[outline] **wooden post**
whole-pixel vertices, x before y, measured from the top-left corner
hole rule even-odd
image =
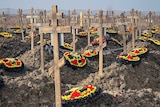
[[[55,81],[55,90],[56,100],[55,98],[56,102],[56,107],[60,107],[62,106],[61,103],[61,83],[60,74],[60,70],[58,66],[59,60],[59,42],[57,33],[56,29],[57,25],[58,21],[57,23],[57,18],[56,13],[58,12],[57,7],[58,6],[52,6],[52,25],[54,32],[53,30],[54,40],[54,55],[53,53],[54,57],[54,65],[55,63],[54,68],[55,73],[54,71],[54,73],[55,77],[54,75]]]
[[[76,50],[76,39],[74,38],[76,38],[75,34],[76,36],[76,32],[75,29],[76,31],[75,27],[75,25],[72,30],[73,38],[72,47],[73,45],[73,52],[77,51]]]
[[[3,11],[2,16],[2,23],[3,31],[6,31],[7,26],[6,25],[6,18],[7,20],[5,13]]]
[[[84,13],[80,12],[80,27],[83,27],[83,14]]]
[[[135,32],[135,40],[139,39],[138,38],[138,33],[137,29],[138,25],[138,18],[135,18],[134,17],[135,23],[135,27],[136,25]],[[137,17],[138,17],[138,11],[136,9],[135,14]]]
[[[141,17],[141,12],[139,12],[138,15],[139,19],[138,23],[139,33],[139,39],[141,36],[141,34],[142,30],[141,32],[142,28],[142,24]]]
[[[90,8],[87,12],[88,16],[87,19],[88,17],[88,46],[90,46],[90,22],[91,24],[90,15]]]
[[[76,23],[77,17],[76,19],[77,16],[75,8],[72,14],[72,20],[73,18],[72,22],[73,26],[72,24],[73,27],[72,27],[73,41],[72,46],[73,44],[73,52],[77,51],[75,50],[76,48],[76,30],[75,32],[76,28]]]
[[[112,11],[112,27],[114,31],[115,29],[115,22],[114,11]]]
[[[134,13],[134,9],[133,8],[130,12],[132,19],[131,18],[132,22],[132,49],[136,48],[135,47],[135,33],[134,29],[135,25]]]
[[[98,30],[99,36],[99,44],[100,48],[99,55],[99,75],[102,76],[103,72],[103,48],[101,47],[103,42],[102,39],[103,38],[102,35],[102,29],[103,19],[102,21],[103,11],[101,10],[99,10],[99,15],[98,13],[99,21],[99,26]]]
[[[33,54],[34,52],[34,17],[33,19],[34,13],[34,8],[31,8],[31,21],[32,19],[31,26],[31,50]]]
[[[153,24],[156,25],[156,13],[154,11],[152,17],[153,15]]]
[[[47,14],[45,9],[43,12],[43,17],[44,15],[43,19],[43,23],[46,23],[46,16]]]
[[[44,72],[44,49],[43,48],[44,46],[43,33],[42,34],[39,30],[40,34],[40,38],[41,48],[41,72]],[[42,11],[41,10],[39,15],[40,21],[43,27],[44,20],[43,19],[43,15],[44,15]]]
[[[19,24],[22,36],[22,41],[24,41],[24,36],[23,27],[23,23],[22,19],[23,15],[22,17],[23,13],[22,15],[22,9],[20,9],[18,10],[19,16]]]
[[[43,33],[40,33],[40,37],[41,49],[41,72],[44,72],[44,52],[43,48],[44,44],[43,37]]]
[[[43,24],[44,21],[43,16],[43,11],[40,11],[39,16],[41,24]]]
[[[68,10],[68,14],[67,21],[67,25],[71,26],[69,25],[71,25],[71,21],[70,17],[71,19],[70,14],[70,10]]]
[[[151,32],[152,20],[152,12],[151,11],[147,14],[149,15],[148,19],[149,17],[149,23],[148,28],[149,26],[149,31]]]
[[[121,28],[122,26],[123,38],[123,53],[126,54],[127,52],[126,38],[125,30],[126,32],[125,27],[125,23],[124,25],[125,21],[125,18],[124,13],[120,13],[122,14],[120,15],[121,17],[121,21],[122,25]]]

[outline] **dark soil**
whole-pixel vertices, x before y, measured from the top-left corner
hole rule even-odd
[[[99,98],[91,102],[84,103],[81,107],[160,107],[160,60],[160,47],[150,43],[136,41],[136,47],[141,47],[145,46],[149,49],[149,53],[141,59],[141,63],[137,66],[127,65],[123,65],[116,62],[116,56],[123,51],[110,52],[104,53],[104,64],[103,62],[104,72],[102,76],[98,76],[98,57],[91,59],[87,59],[87,66],[83,68],[73,69],[64,65],[60,70],[61,72],[61,83],[62,93],[70,88],[80,86],[87,85],[91,84],[101,88],[103,92],[99,97]],[[4,39],[0,37],[1,42],[0,45],[0,58],[9,57],[18,57],[24,62],[25,68],[22,72],[7,72],[0,68],[0,76],[4,81],[4,87],[0,89],[0,107],[51,107],[55,101],[55,92],[54,76],[48,75],[48,68],[52,67],[53,61],[53,56],[45,52],[45,72],[41,72],[40,67],[40,46],[36,45],[36,42],[39,41],[39,37],[35,37],[35,48],[34,55],[30,50],[30,39],[26,39],[26,42],[21,42],[21,35],[14,35],[14,37],[9,39]],[[77,51],[78,51],[87,46],[87,38],[78,38],[78,42],[76,44]],[[112,49],[119,48],[121,47],[113,42],[109,41],[109,43],[105,49]],[[71,43],[72,39],[72,36],[66,33],[65,38],[65,42]],[[131,45],[130,41],[127,46],[129,51]],[[117,38],[120,39],[120,37]]]

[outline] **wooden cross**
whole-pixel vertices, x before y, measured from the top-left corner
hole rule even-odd
[[[47,16],[46,18],[47,13],[46,15],[46,10],[44,10],[43,13],[43,22],[46,23],[46,20]]]
[[[71,19],[70,18],[70,10],[68,10],[67,21],[67,25],[70,25],[71,20],[70,22]]]
[[[115,31],[115,20],[114,11],[112,11],[112,26]]]
[[[24,36],[23,27],[23,23],[22,19],[23,15],[22,17],[23,13],[22,15],[22,9],[20,9],[18,10],[19,18],[19,24],[22,36],[22,41],[24,41]]]
[[[43,11],[40,11],[39,14],[40,21],[43,25],[44,21],[43,16]]]
[[[138,23],[139,33],[139,37],[141,37],[141,34],[142,30],[141,32],[142,28],[142,23],[141,16],[141,12],[139,12],[138,15],[139,18]]]
[[[80,27],[83,27],[83,14],[84,13],[80,12]]]
[[[123,53],[125,53],[126,55],[127,51],[127,46],[126,41],[126,37],[125,30],[126,32],[125,25],[126,27],[125,22],[125,18],[124,13],[121,13],[120,17],[121,17],[122,28],[123,36]]]
[[[90,22],[91,24],[90,15],[90,8],[87,12],[88,16],[87,19],[88,17],[88,46],[90,46],[90,24],[91,26]]]
[[[102,42],[103,44],[102,39],[103,37],[102,36],[103,32],[102,34],[102,30],[103,18],[102,20],[103,15],[103,11],[101,10],[99,10],[99,15],[98,13],[99,21],[99,26],[98,30],[99,36],[99,48],[100,46],[99,55],[99,75],[102,76],[103,72],[103,51]]]
[[[151,10],[148,14],[149,23],[148,26],[149,27],[149,31],[151,31],[152,19],[152,13]]]
[[[132,23],[132,49],[136,48],[135,47],[135,32],[134,30],[135,24],[134,14],[135,12],[133,8],[130,12]]]
[[[7,18],[4,12],[2,14],[2,24],[3,30],[6,30],[7,26],[6,24],[7,20]]]
[[[84,19],[87,19],[87,23],[88,25],[87,26],[88,30],[87,28],[88,36],[88,46],[86,48],[90,46],[91,42],[90,44],[90,32],[91,22],[91,18],[92,18],[94,17],[89,14],[91,14],[90,9],[88,9],[87,14],[87,16],[83,16]],[[82,20],[83,20],[83,19],[82,18]]]
[[[135,27],[136,25],[135,32],[135,40],[139,39],[138,38],[138,29],[137,31],[138,23],[138,19],[139,19],[138,15],[138,11],[136,9],[135,14],[136,17],[137,15],[137,18],[134,18],[135,22]]]
[[[156,25],[156,13],[154,11],[152,16],[153,18],[153,24]]]
[[[74,9],[71,15],[71,20],[72,18],[71,22],[71,26],[75,26],[77,23],[77,17],[78,17],[75,9]]]
[[[72,32],[73,36],[73,40],[72,44],[73,48],[73,52],[77,51],[75,50],[76,48],[76,31],[77,17],[76,10],[74,8],[74,10],[71,17],[72,17],[72,27],[73,25],[72,29],[73,31]]]
[[[45,33],[53,33],[54,43],[54,61],[53,68],[52,66],[49,70],[49,72],[51,75],[54,71],[55,86],[56,106],[56,107],[60,107],[62,106],[61,103],[61,86],[60,71],[60,67],[64,65],[65,63],[65,62],[64,58],[59,59],[59,46],[58,33],[70,33],[71,31],[71,27],[69,26],[57,26],[58,24],[58,20],[56,19],[61,18],[63,17],[62,13],[56,13],[58,12],[57,7],[55,4],[53,7],[52,5],[52,26],[46,26],[40,27],[40,34],[42,38],[44,32]],[[41,44],[42,46],[43,44],[43,40],[41,37]],[[43,48],[41,45],[42,50]]]
[[[32,19],[31,26],[31,49],[34,54],[34,21],[33,23],[34,19],[33,17],[34,15],[34,8],[31,8],[31,21]]]

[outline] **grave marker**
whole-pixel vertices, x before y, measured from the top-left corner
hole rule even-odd
[[[127,51],[127,47],[126,40],[126,36],[125,31],[126,31],[125,18],[124,13],[121,13],[120,18],[121,16],[121,20],[122,26],[121,26],[123,38],[123,53],[125,53],[126,55]]]
[[[100,49],[99,54],[99,75],[102,76],[103,72],[103,51],[102,42],[103,44],[102,39],[103,37],[102,36],[103,32],[102,34],[102,29],[103,19],[102,21],[103,11],[101,10],[99,10],[98,19],[99,17],[99,26],[98,30],[99,36],[99,45]]]
[[[73,52],[77,51],[75,50],[76,48],[76,31],[77,17],[76,11],[75,8],[72,14],[72,27],[73,25],[72,30],[73,40],[72,44],[73,48]]]
[[[138,19],[139,19],[138,15],[138,11],[136,9],[135,14],[137,17],[136,19],[135,17],[135,27],[136,25],[135,32],[135,40],[139,39],[138,38],[138,29],[137,31],[138,23]]]
[[[135,21],[134,14],[135,12],[133,8],[130,12],[131,17],[132,29],[132,49],[136,48],[135,47],[135,31],[134,29],[135,25]]]
[[[114,31],[115,29],[115,18],[114,14],[115,14],[113,10],[112,13],[112,17],[111,15],[112,19],[112,23],[111,25],[113,29]]]
[[[30,10],[31,14],[31,21],[32,19],[31,24],[31,50],[34,54],[34,17],[33,19],[34,13],[34,8],[31,8],[31,12]]]
[[[61,19],[63,15],[59,13],[56,12],[58,12],[57,7],[55,4],[53,7],[52,5],[52,26],[48,26],[40,27],[40,33],[42,36],[42,33],[53,33],[54,43],[54,62],[53,67],[50,68],[49,70],[50,70],[49,72],[50,74],[54,72],[55,86],[56,103],[56,107],[60,107],[62,106],[61,103],[61,87],[60,72],[60,67],[64,65],[65,64],[64,59],[64,58],[59,59],[59,46],[58,33],[70,33],[71,31],[71,27],[69,26],[57,26],[58,24],[58,17],[59,15]],[[43,42],[41,37],[41,45],[43,45]]]
[[[2,23],[3,31],[6,31],[7,27],[6,22],[7,24],[7,17],[3,11],[2,16]]]
[[[142,22],[141,18],[142,20],[141,13],[140,11],[138,14],[139,19],[138,22],[139,33],[139,37],[141,37],[142,27]]]
[[[148,14],[149,23],[148,24],[149,30],[151,33],[151,28],[153,20],[152,19],[152,12],[150,10]]]
[[[19,18],[19,24],[22,36],[22,41],[24,41],[24,36],[23,27],[23,23],[22,19],[23,15],[22,17],[23,13],[22,15],[22,9],[20,9],[18,10]]]

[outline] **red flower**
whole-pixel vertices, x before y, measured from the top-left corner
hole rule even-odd
[[[82,94],[78,91],[76,90],[72,93],[70,98],[73,99],[80,96]]]

